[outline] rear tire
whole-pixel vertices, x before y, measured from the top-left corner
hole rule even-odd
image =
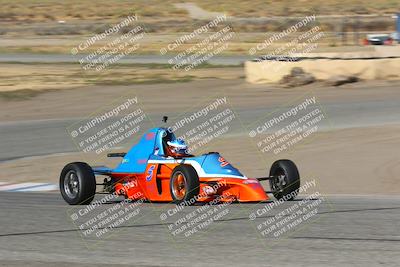
[[[296,166],[292,161],[285,159],[279,160],[274,162],[271,167],[270,172],[270,176],[274,176],[275,178],[269,180],[271,189],[274,193],[273,192],[274,197],[279,200],[283,198],[288,201],[295,199],[298,193],[300,185],[300,176],[298,170]]]
[[[195,169],[190,165],[177,165],[172,172],[170,180],[170,192],[174,203],[178,204],[186,202],[188,205],[192,205],[196,202],[195,198],[199,193],[200,186],[199,179],[198,175]]]
[[[85,205],[90,204],[94,197],[96,190],[96,182],[94,173],[91,167],[87,164],[83,162],[74,162],[66,165],[63,169],[60,175],[60,191],[62,196],[67,203],[71,205],[75,205],[80,204]]]

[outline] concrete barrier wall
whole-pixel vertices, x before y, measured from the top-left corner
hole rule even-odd
[[[400,79],[400,58],[361,59],[353,59],[349,60],[337,59],[314,59],[310,58],[295,62],[283,62],[267,60],[258,62],[249,61],[245,62],[245,66],[246,80],[251,83],[275,83],[280,81],[282,77],[290,73],[291,69],[294,67],[301,67],[304,71],[312,74],[317,80],[324,80],[336,75],[350,75],[355,76],[361,79],[369,80],[376,79]]]

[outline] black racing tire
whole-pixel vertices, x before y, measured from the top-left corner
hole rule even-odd
[[[96,182],[94,173],[91,167],[87,164],[83,162],[74,162],[66,165],[63,169],[60,175],[60,181],[59,183],[61,195],[66,202],[71,205],[79,205],[77,204],[85,205],[90,204],[94,197],[96,190]]]
[[[274,177],[269,180],[271,189],[275,198],[279,200],[283,198],[289,201],[294,200],[298,193],[300,186],[300,176],[297,168],[295,164],[291,160],[283,159],[282,160],[278,160],[273,163],[270,170],[270,176]]]
[[[173,202],[176,204],[186,203],[188,205],[192,205],[196,202],[194,197],[199,194],[200,186],[199,178],[197,173],[195,169],[190,165],[183,165],[183,164],[175,167],[172,172],[170,180],[170,191]]]

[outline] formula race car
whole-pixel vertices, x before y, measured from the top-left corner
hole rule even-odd
[[[75,162],[67,164],[63,169],[60,176],[60,189],[62,196],[67,203],[73,205],[91,203],[96,192],[96,185],[104,186],[101,193],[108,193],[134,200],[142,199],[153,202],[172,202],[183,205],[191,205],[197,202],[207,202],[213,200],[224,202],[230,201],[249,202],[259,202],[269,200],[268,193],[272,193],[276,199],[291,200],[295,198],[300,186],[300,179],[298,170],[295,164],[289,160],[278,160],[272,164],[268,177],[254,178],[248,178],[226,160],[218,152],[211,152],[198,156],[188,154],[185,142],[176,138],[173,132],[168,127],[159,127],[150,130],[142,136],[141,140],[126,153],[110,153],[107,157],[121,157],[123,161],[115,168],[109,168],[104,166],[92,167],[82,162]],[[266,192],[259,182],[263,180],[269,180],[271,190]],[[103,183],[96,183],[96,176],[104,176]]]

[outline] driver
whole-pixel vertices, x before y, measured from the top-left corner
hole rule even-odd
[[[188,156],[187,149],[188,148],[184,141],[179,139],[174,139],[176,140],[168,141],[167,142],[167,152],[168,156],[173,156],[171,157],[178,158]]]

